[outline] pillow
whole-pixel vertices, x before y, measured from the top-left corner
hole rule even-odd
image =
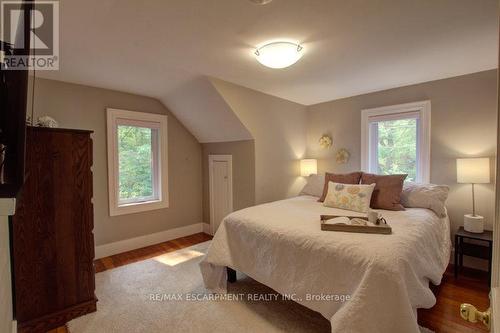
[[[425,208],[430,209],[435,212],[438,217],[445,217],[447,213],[446,212],[445,203],[448,197],[449,187],[445,185],[423,184],[409,182],[404,184],[401,201],[404,207],[411,208]]]
[[[319,197],[323,196],[322,195],[324,184],[325,175],[317,175],[311,174],[306,180],[307,182],[299,194],[300,195],[309,195]]]
[[[378,175],[366,173],[363,173],[361,180],[361,184],[370,184],[375,183],[376,185],[371,200],[370,208],[390,210],[396,211],[405,210],[401,203],[401,195],[404,181],[408,174],[392,175]]]
[[[370,207],[370,200],[376,184],[367,185],[341,184],[342,183],[329,182],[327,194],[323,204],[324,206],[328,207],[344,209],[363,213],[367,213]]]
[[[330,181],[333,182],[337,183],[350,184],[359,184],[361,178],[362,172],[356,172],[345,174],[340,174],[328,173],[328,171],[325,175],[325,179],[324,183],[323,192],[319,200],[317,201],[322,202],[325,200],[328,192],[328,185]]]

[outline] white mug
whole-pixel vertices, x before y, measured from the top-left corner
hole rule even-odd
[[[379,216],[380,218],[380,213],[377,211],[373,210],[369,210],[367,214],[368,220],[370,223],[377,224],[378,222]]]

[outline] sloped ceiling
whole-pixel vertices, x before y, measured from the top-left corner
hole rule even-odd
[[[194,77],[176,89],[167,93],[162,99],[164,104],[168,106],[177,117],[196,137],[201,142],[217,142],[245,140],[254,138],[238,118],[236,113],[232,110],[207,77]]]
[[[247,0],[60,0],[60,71],[38,73],[42,77],[135,93],[158,98],[174,113],[201,142],[227,141],[248,139],[250,134],[209,83],[207,77],[214,77],[305,105],[309,105],[339,98],[421,82],[471,73],[497,67],[497,0],[275,0],[266,6],[258,6]],[[284,70],[266,69],[255,61],[252,51],[256,45],[277,38],[293,39],[301,42],[306,53],[296,65]]]

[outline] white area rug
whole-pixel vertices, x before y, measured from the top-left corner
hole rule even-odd
[[[330,332],[330,322],[318,314],[290,300],[286,300],[268,288],[243,275],[238,275],[238,282],[229,285],[229,293],[226,300],[207,300],[213,296],[204,289],[198,265],[211,242],[207,242],[173,252],[154,258],[96,274],[96,293],[99,300],[97,312],[71,321],[68,325],[71,333],[158,332],[241,332]],[[423,333],[433,332],[422,328]]]

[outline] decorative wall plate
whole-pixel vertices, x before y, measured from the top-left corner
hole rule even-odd
[[[347,149],[343,148],[342,148],[338,150],[336,154],[336,162],[339,164],[345,164],[349,161],[350,155],[349,151]]]
[[[323,135],[319,140],[319,144],[322,148],[327,149],[325,148],[330,148],[333,144],[332,138],[328,135]]]

